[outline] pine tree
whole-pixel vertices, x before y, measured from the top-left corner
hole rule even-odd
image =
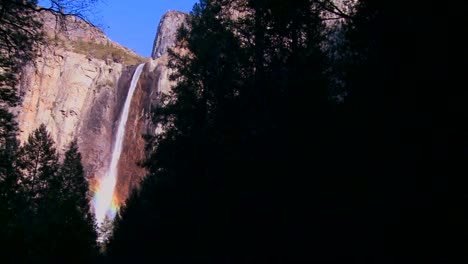
[[[25,145],[21,147],[19,157],[19,164],[22,174],[21,182],[22,188],[28,197],[29,201],[29,205],[33,210],[37,210],[39,204],[48,199],[47,195],[51,190],[55,191],[58,185],[57,174],[59,164],[54,142],[47,130],[45,125],[41,124],[39,128],[33,131],[29,137]]]
[[[18,84],[20,71],[25,64],[33,61],[39,53],[42,46],[47,44],[46,38],[42,29],[42,23],[39,18],[39,14],[44,11],[51,12],[56,15],[59,22],[63,22],[66,17],[71,15],[79,17],[84,20],[89,22],[90,14],[93,14],[93,8],[98,1],[93,0],[76,2],[77,1],[43,1],[41,5],[49,5],[46,7],[40,7],[37,0],[2,0],[0,3],[0,52],[0,105],[7,104],[11,106],[18,104],[18,96],[14,88]]]
[[[466,113],[465,103],[455,98],[453,94],[462,95],[456,89],[455,81],[462,75],[456,63],[461,48],[457,33],[461,24],[456,21],[460,16],[455,9],[449,13],[441,11],[436,5],[428,5],[423,1],[364,1],[359,1],[346,28],[347,46],[350,56],[347,60],[346,71],[346,85],[349,95],[345,104],[343,134],[349,136],[347,161],[355,167],[345,173],[359,172],[362,184],[352,187],[366,194],[367,199],[360,205],[363,209],[361,218],[364,225],[376,231],[369,233],[369,241],[361,241],[371,254],[366,255],[375,262],[403,262],[409,259],[416,263],[457,263],[457,252],[462,252],[460,240],[449,235],[457,232],[463,224],[459,220],[457,207],[462,207],[460,194],[465,192],[448,183],[454,183],[459,174],[455,171],[465,167],[460,159],[467,143],[460,136],[466,133],[459,121]],[[446,184],[440,189],[435,182]]]
[[[22,68],[26,63],[31,63],[39,53],[40,48],[46,45],[41,23],[38,18],[40,12],[49,11],[58,15],[57,19],[64,19],[72,13],[84,19],[87,11],[97,1],[83,1],[77,5],[74,1],[50,1],[50,7],[45,8],[37,6],[37,0],[6,0],[0,2],[0,171],[0,250],[2,257],[2,261],[16,263],[45,261],[40,256],[48,253],[40,248],[48,246],[42,243],[41,239],[47,239],[47,230],[44,223],[47,217],[46,210],[60,183],[56,177],[58,163],[53,142],[43,126],[34,132],[23,147],[19,148],[19,143],[16,138],[18,129],[12,114],[8,111],[9,107],[15,106],[19,103],[19,99],[16,88]]]
[[[12,114],[5,110],[0,109],[0,186],[10,186],[8,187],[3,187],[1,194],[6,195],[6,191],[10,190],[10,191],[18,189],[16,188],[12,187],[16,185],[19,178],[18,172],[16,166],[16,162],[18,151],[19,146],[18,142],[16,138],[18,131],[17,123],[15,122]]]
[[[59,183],[57,192],[54,192],[53,198],[57,206],[57,211],[51,211],[51,216],[55,216],[56,220],[52,235],[56,236],[53,247],[54,251],[50,254],[60,261],[83,263],[88,263],[93,261],[97,255],[96,235],[94,218],[90,210],[89,201],[89,190],[88,183],[84,175],[83,167],[81,161],[81,155],[78,150],[77,140],[73,140],[65,153],[65,157],[63,163],[60,167],[57,176]]]
[[[63,182],[63,192],[61,195],[63,200],[69,200],[74,202],[78,210],[84,215],[90,212],[88,193],[89,195],[89,188],[88,183],[84,175],[83,167],[81,161],[81,155],[78,149],[77,141],[73,140],[65,153],[65,157],[63,163],[60,168],[59,172],[59,176]]]
[[[293,256],[298,259],[309,254],[300,249],[311,234],[307,218],[293,221],[306,213],[311,203],[308,186],[309,180],[298,171],[311,165],[309,158],[320,168],[320,144],[325,145],[320,119],[326,112],[327,96],[324,60],[320,49],[322,24],[310,7],[312,1],[302,1],[298,4],[266,1],[246,1],[243,6],[250,12],[236,21],[222,11],[233,1],[201,1],[194,7],[188,22],[189,30],[183,29],[179,32],[182,47],[189,50],[189,54],[170,52],[170,66],[174,71],[172,77],[177,83],[165,104],[158,107],[154,114],[154,122],[162,124],[165,131],[150,142],[151,155],[145,164],[150,172],[139,191],[129,199],[119,221],[109,247],[110,259],[129,261],[133,259],[190,262],[241,262],[286,261]],[[314,131],[305,130],[303,126],[310,118],[314,123]],[[313,150],[313,156],[300,157],[301,149]],[[289,162],[291,154],[299,158],[301,167]],[[149,241],[143,245],[134,246],[136,241]],[[286,9],[288,16],[281,16]]]
[[[113,234],[114,223],[113,222],[110,218],[106,216],[104,219],[103,223],[98,228],[98,241],[100,248],[100,250],[102,254],[106,254],[108,244]]]
[[[24,197],[20,191],[20,172],[17,166],[17,162],[19,145],[16,137],[18,129],[11,113],[4,111],[0,116],[0,196],[0,250],[3,260],[8,263],[10,262],[21,261],[22,257],[18,258],[21,253],[21,249],[24,245],[23,238],[21,232],[20,220],[19,215],[22,211],[22,205],[25,205]]]
[[[58,181],[57,182],[58,159],[53,140],[47,130],[45,125],[41,124],[39,128],[33,131],[28,140],[20,149],[18,159],[18,163],[21,173],[19,193],[25,198],[20,207],[17,220],[23,231],[23,238],[25,245],[28,249],[25,255],[29,261],[46,261],[43,257],[48,255],[48,251],[47,246],[49,245],[47,237],[52,225],[48,223],[50,219],[48,214],[49,210],[56,210],[51,193],[57,189]]]

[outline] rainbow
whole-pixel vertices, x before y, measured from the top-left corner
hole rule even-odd
[[[107,216],[111,221],[115,217],[119,207],[115,195],[115,190],[118,174],[118,166],[122,150],[125,133],[125,129],[130,109],[131,100],[145,63],[141,63],[135,70],[119,121],[115,136],[113,149],[111,155],[111,161],[106,174],[102,177],[97,189],[93,198],[93,206],[98,227],[101,226]]]
[[[96,212],[97,220],[98,225],[102,224],[102,223],[107,216],[110,220],[114,219],[120,209],[120,205],[116,196],[113,193],[110,202],[102,202],[108,200],[105,196],[109,197],[109,194],[103,190],[103,184],[98,185],[100,186],[93,190],[94,195],[93,196],[93,206]]]

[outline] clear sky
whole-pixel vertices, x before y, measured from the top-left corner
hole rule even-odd
[[[110,39],[135,51],[143,57],[147,57],[151,56],[151,52],[158,25],[161,17],[167,10],[176,10],[186,12],[190,12],[197,0],[102,0],[102,3],[97,6],[97,13],[92,20],[102,28]],[[42,0],[38,3],[47,7],[47,1]]]

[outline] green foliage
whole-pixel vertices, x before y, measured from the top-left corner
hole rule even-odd
[[[466,105],[455,81],[463,76],[462,67],[455,66],[464,48],[460,37],[462,23],[452,21],[464,16],[441,11],[440,6],[418,1],[359,1],[351,13],[346,14],[332,1],[267,1],[259,0],[237,1],[202,1],[195,5],[188,22],[188,29],[179,30],[180,42],[190,53],[171,51],[169,66],[175,72],[171,78],[177,82],[170,95],[161,99],[163,103],[154,110],[154,123],[162,124],[163,132],[147,141],[151,154],[145,164],[150,172],[139,191],[135,191],[122,211],[109,247],[110,260],[115,262],[246,263],[456,263],[464,243],[449,237],[460,232],[464,224],[459,212],[463,207],[462,188],[451,191],[450,181],[456,182],[457,169],[466,170],[466,132],[461,121],[466,119]],[[342,19],[339,38],[330,38],[320,16],[321,12],[330,12]],[[341,104],[329,100],[330,88],[336,89],[338,81],[340,93],[345,97]],[[228,11],[241,13],[239,20],[233,20]],[[328,58],[324,52],[338,54]]]
[[[17,233],[18,220],[17,215],[20,210],[19,206],[22,202],[23,198],[19,192],[20,187],[19,183],[20,175],[19,171],[16,165],[18,150],[18,144],[16,137],[18,129],[12,115],[6,111],[0,113],[0,186],[0,245],[1,251],[9,254],[2,254],[2,258],[9,261],[11,256],[19,252],[21,244],[21,240],[16,237]],[[4,110],[0,109],[0,112]]]
[[[0,209],[2,225],[2,235],[5,235],[5,241],[1,240],[3,248],[8,249],[4,254],[7,261],[44,262],[56,262],[89,263],[95,260],[97,256],[96,234],[95,229],[94,218],[89,209],[88,184],[85,178],[76,141],[72,142],[65,154],[63,164],[59,164],[58,157],[54,146],[55,144],[43,123],[39,128],[30,135],[26,144],[19,149],[18,155],[11,159],[13,168],[8,173],[1,182],[0,197],[3,203]],[[15,255],[26,247],[27,251],[20,256]]]
[[[19,159],[18,163],[22,173],[21,185],[23,190],[30,199],[31,208],[37,209],[37,206],[43,201],[48,198],[46,194],[52,191],[56,191],[58,183],[57,174],[59,164],[54,142],[47,130],[45,124],[40,124],[42,125],[29,136],[27,142],[20,150]]]
[[[68,256],[75,256],[73,262],[80,263],[89,263],[95,259],[97,252],[95,222],[89,206],[89,188],[88,183],[84,175],[83,167],[81,163],[81,155],[78,151],[77,143],[75,139],[70,144],[65,154],[64,160],[58,173],[57,177],[60,182],[58,186],[57,194],[54,198],[57,210],[53,210],[54,206],[48,206],[50,218],[55,218],[53,225],[53,230],[48,239],[54,241],[54,244],[50,244],[49,248],[54,248],[50,255],[55,259],[63,261],[70,261]],[[51,239],[51,235],[55,235],[55,239]]]
[[[35,0],[8,0],[0,2],[0,252],[2,263],[91,263],[96,256],[94,220],[90,212],[86,195],[88,188],[84,177],[79,154],[76,150],[76,141],[66,156],[64,165],[61,169],[53,141],[43,124],[30,135],[27,142],[20,148],[16,138],[18,130],[14,115],[7,111],[9,107],[17,105],[19,99],[16,93],[20,72],[25,64],[33,61],[38,54],[38,47],[46,44],[37,13],[46,10],[59,14],[58,19],[64,18],[71,12],[84,19],[82,11],[95,1],[51,1],[51,6],[47,8],[38,7]]]
[[[124,50],[124,49],[107,44],[94,43],[90,42],[79,41],[72,44],[74,52],[87,55],[87,56],[103,60],[109,59],[115,62],[122,63],[129,65],[134,65],[142,63],[144,60],[141,56],[131,54]]]
[[[107,254],[107,247],[113,235],[114,226],[114,222],[110,218],[106,216],[104,219],[103,223],[99,226],[97,231],[98,235],[98,242],[100,249],[101,254]]]
[[[7,105],[12,106],[17,104],[18,98],[15,88],[18,83],[18,78],[22,68],[27,62],[32,62],[39,53],[39,47],[42,47],[48,43],[42,30],[42,24],[38,18],[38,13],[44,11],[54,13],[57,17],[57,22],[63,22],[62,20],[71,15],[78,17],[89,23],[90,14],[93,14],[93,8],[100,0],[72,1],[46,1],[41,4],[51,4],[46,7],[39,7],[36,0],[1,0],[0,7],[1,12],[0,17],[0,106]],[[114,55],[120,58],[121,53]],[[125,58],[129,60],[136,58]]]
[[[454,89],[464,70],[456,67],[464,42],[457,39],[461,31],[453,20],[462,17],[420,1],[359,1],[352,14],[342,14],[331,1],[229,1],[202,1],[194,7],[186,29],[179,30],[180,42],[190,53],[171,51],[169,66],[175,73],[170,77],[177,82],[173,90],[154,111],[153,122],[163,125],[163,132],[148,139],[147,149],[151,152],[144,165],[150,170],[140,189],[133,192],[114,224],[115,229],[106,249],[110,262],[125,263],[459,263],[464,244],[456,239],[465,224],[462,216],[465,190],[463,184],[454,184],[466,167],[466,130],[463,123],[467,113],[462,93]],[[15,142],[6,140],[16,132],[10,115],[4,113],[2,121],[7,129],[1,130],[0,154],[13,162],[1,162],[0,211],[1,243],[8,241],[6,259],[11,255],[30,262],[59,261],[65,257],[55,249],[72,254],[62,245],[74,245],[85,263],[88,257],[85,245],[95,248],[91,241],[89,218],[82,214],[88,210],[83,199],[85,184],[75,144],[65,158],[64,167],[58,170],[53,144],[43,127],[31,135],[31,141],[21,148],[19,161],[15,161]],[[318,14],[327,11],[345,18],[342,30],[344,39],[330,46],[340,53],[339,65],[324,54],[326,31]],[[328,74],[340,72],[339,77],[346,97],[341,105],[329,100],[329,88],[335,85]],[[223,11],[234,4],[243,15],[235,21]],[[31,183],[34,178],[47,193],[34,192]],[[71,197],[63,188],[65,182],[74,188]],[[30,175],[45,175],[26,179],[20,172]],[[102,232],[108,234],[110,229],[104,225]],[[79,203],[66,203],[76,199]]]
[[[15,105],[18,99],[14,88],[17,84],[20,71],[23,65],[27,62],[32,60],[37,54],[37,48],[39,43],[43,43],[44,39],[41,30],[41,24],[34,15],[35,1],[9,0],[0,2],[0,10],[2,10],[0,17],[0,105],[6,104],[11,105]]]
[[[285,261],[295,247],[300,245],[299,241],[291,242],[288,236],[288,228],[282,215],[276,216],[274,212],[281,214],[287,209],[295,213],[295,193],[278,203],[276,194],[297,186],[295,182],[308,182],[299,176],[291,175],[285,180],[285,175],[292,165],[288,159],[294,148],[305,149],[319,140],[320,122],[314,123],[315,131],[306,131],[294,122],[308,118],[314,119],[326,113],[327,93],[323,74],[324,60],[320,49],[322,24],[310,7],[311,1],[304,1],[295,5],[276,1],[260,1],[247,5],[253,13],[236,22],[223,15],[224,6],[218,1],[202,1],[194,7],[188,22],[190,30],[180,29],[179,36],[190,54],[181,54],[171,51],[169,66],[175,73],[170,77],[177,82],[168,98],[161,99],[167,103],[155,109],[153,121],[162,125],[164,132],[149,141],[149,148],[154,150],[145,164],[150,172],[141,189],[129,199],[114,232],[114,237],[109,246],[110,259],[130,262],[132,259],[189,262],[222,262],[227,259],[233,262]],[[312,143],[303,142],[309,135],[315,139]],[[135,246],[136,241],[148,241],[143,245]],[[286,126],[290,133],[280,130]]]

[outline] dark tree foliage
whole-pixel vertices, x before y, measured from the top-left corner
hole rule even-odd
[[[25,144],[21,147],[18,161],[21,172],[20,189],[19,191],[24,198],[20,213],[19,226],[24,232],[23,239],[27,251],[24,257],[29,261],[35,262],[46,261],[48,260],[51,245],[53,238],[51,232],[54,227],[53,223],[53,218],[49,213],[58,209],[56,205],[56,199],[60,182],[57,176],[59,165],[58,157],[55,147],[55,143],[48,132],[45,125],[41,124],[39,128],[33,131]]]
[[[89,263],[95,260],[97,251],[96,239],[95,222],[94,217],[91,212],[89,204],[89,188],[88,183],[84,175],[83,167],[81,163],[81,155],[78,151],[77,141],[75,140],[70,143],[69,149],[65,152],[65,159],[59,170],[57,177],[60,182],[58,189],[54,198],[57,207],[55,211],[52,206],[47,208],[50,209],[49,218],[54,217],[53,229],[50,233],[49,240],[52,234],[56,236],[53,240],[55,244],[50,247],[54,250],[50,253],[57,261],[80,263]],[[69,258],[73,256],[73,260]]]
[[[22,197],[19,192],[19,187],[20,173],[17,166],[17,158],[19,145],[16,136],[18,131],[16,122],[13,120],[13,116],[10,113],[6,112],[0,113],[0,156],[0,244],[1,252],[8,252],[8,254],[3,255],[2,259],[9,259],[9,257],[19,253],[20,248],[17,244],[21,242],[16,237],[17,215],[19,211]]]
[[[20,150],[18,161],[22,174],[21,183],[21,187],[29,198],[28,203],[33,210],[38,210],[39,204],[49,199],[48,194],[49,191],[55,191],[59,182],[58,180],[57,173],[59,165],[58,160],[58,156],[55,147],[55,143],[48,132],[45,125],[41,124],[39,128],[33,131],[26,143]]]
[[[171,96],[162,100],[166,104],[155,110],[155,122],[162,124],[166,131],[152,141],[154,151],[146,163],[150,173],[139,191],[130,198],[122,211],[109,247],[109,257],[115,261],[146,261],[159,260],[165,262],[254,262],[298,260],[312,244],[306,242],[312,234],[308,215],[312,208],[309,180],[301,170],[303,165],[322,167],[321,154],[324,133],[322,125],[328,102],[324,70],[326,61],[320,49],[323,25],[311,1],[300,1],[285,5],[282,1],[252,1],[245,4],[254,12],[235,23],[222,14],[223,6],[217,1],[202,1],[194,7],[189,20],[190,31],[182,29],[180,35],[183,47],[189,50],[190,54],[172,52],[169,66],[177,72],[171,77],[178,82]],[[305,130],[302,123],[296,122],[308,119],[310,130]],[[300,153],[306,150],[311,152],[303,158]]]
[[[114,224],[118,221],[117,220],[113,220],[110,218],[106,216],[103,221],[103,222],[99,227],[98,225],[97,231],[98,239],[97,239],[100,250],[101,256],[105,256],[107,253],[107,244],[108,246],[110,240],[113,235]]]
[[[37,6],[37,1],[9,0],[1,0],[0,5],[0,253],[2,263],[12,263],[91,262],[96,255],[94,221],[89,209],[87,193],[88,187],[84,177],[79,154],[74,143],[65,158],[64,167],[59,170],[58,158],[53,141],[43,125],[31,134],[27,142],[21,148],[16,138],[19,131],[14,116],[8,110],[19,103],[17,88],[22,68],[26,64],[34,61],[40,49],[45,45],[41,24],[38,19],[40,12],[54,12],[60,21],[67,16],[73,15],[85,18],[90,8],[98,1],[50,1],[50,6],[46,7]]]
[[[18,76],[23,65],[34,58],[37,53],[38,46],[43,40],[41,25],[38,21],[35,15],[35,6],[37,1],[9,0],[2,0],[0,3],[0,85],[0,104],[16,105],[18,99],[16,93],[15,88],[18,81]]]
[[[58,167],[58,158],[55,151],[54,143],[43,124],[38,129],[33,132],[28,139],[27,143],[19,149],[10,166],[14,169],[6,177],[2,184],[6,188],[2,188],[2,198],[5,198],[4,202],[8,205],[8,214],[2,216],[1,220],[7,224],[2,227],[2,234],[6,235],[2,241],[2,253],[3,259],[7,262],[16,262],[39,261],[43,255],[41,247],[44,246],[43,241],[47,236],[46,226],[42,224],[47,218],[44,213],[50,199],[48,195],[56,182],[55,178]]]
[[[13,171],[1,183],[1,201],[6,203],[6,211],[3,204],[1,208],[2,216],[2,232],[5,236],[1,241],[3,254],[5,262],[52,263],[91,263],[97,258],[96,236],[93,217],[90,211],[88,196],[88,185],[84,175],[81,163],[81,156],[78,151],[76,141],[73,141],[67,151],[62,165],[59,164],[54,142],[43,124],[33,132],[25,145],[20,148],[17,156],[12,163]]]
[[[148,145],[151,154],[145,164],[150,172],[139,190],[134,192],[121,212],[108,247],[109,260],[114,263],[149,262],[172,263],[461,263],[464,244],[462,240],[464,185],[455,184],[464,167],[467,147],[463,122],[467,112],[463,102],[464,93],[455,89],[462,73],[455,65],[463,53],[458,14],[439,10],[440,6],[420,1],[359,1],[351,13],[345,13],[331,1],[264,1],[260,0],[226,1],[200,1],[194,8],[188,23],[190,30],[180,29],[180,52],[171,52],[169,66],[176,72],[172,77],[177,83],[172,92],[154,112],[154,122],[162,125],[164,132],[150,139]],[[344,21],[341,28],[344,39],[331,39],[337,43],[326,44],[326,30],[320,12],[328,12]],[[344,100],[338,103],[328,98],[337,76],[341,78]],[[224,7],[236,5],[243,14],[238,21],[231,20]],[[341,55],[338,61],[325,56],[324,45],[329,45]]]
[[[18,149],[18,143],[16,138],[18,129],[13,115],[4,109],[0,109],[0,182],[6,179],[9,175],[13,175],[15,170],[14,167],[17,153]]]
[[[20,77],[22,67],[27,63],[33,62],[42,47],[47,44],[45,40],[41,22],[39,20],[39,12],[51,12],[57,15],[57,22],[62,23],[66,16],[77,16],[89,22],[89,18],[93,7],[99,0],[70,1],[66,0],[51,0],[49,6],[45,7],[41,7],[37,5],[37,0],[2,0],[0,3],[0,108],[5,110],[9,106],[13,106],[18,104],[19,100],[16,88]]]
[[[457,170],[464,171],[462,157],[466,151],[466,140],[462,139],[466,131],[460,123],[466,113],[463,102],[457,98],[466,92],[457,89],[460,73],[457,63],[461,50],[458,31],[460,26],[457,11],[444,12],[435,5],[420,1],[360,1],[347,28],[347,50],[351,51],[347,63],[347,87],[350,95],[342,113],[345,139],[345,148],[350,162],[355,168],[354,172],[366,178],[366,193],[368,201],[363,219],[366,227],[365,254],[375,261],[438,263],[458,262],[461,250],[460,237],[455,235],[460,225],[461,191],[456,189]]]

